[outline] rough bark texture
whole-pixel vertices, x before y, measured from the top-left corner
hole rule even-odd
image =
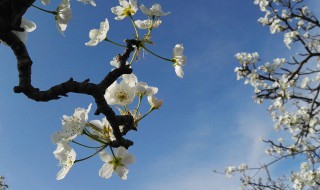
[[[8,45],[13,51],[17,59],[17,67],[19,75],[19,85],[14,87],[14,93],[22,93],[30,99],[37,101],[45,102],[58,99],[63,96],[67,97],[70,92],[74,93],[85,94],[93,97],[97,105],[96,115],[102,114],[105,115],[112,127],[116,139],[117,140],[110,145],[114,147],[123,146],[127,148],[133,144],[133,142],[122,137],[129,131],[134,129],[134,120],[131,115],[117,116],[110,106],[107,103],[104,97],[106,89],[123,74],[132,74],[132,69],[125,64],[131,53],[134,49],[133,46],[138,46],[138,42],[135,40],[126,40],[127,46],[125,52],[121,55],[119,55],[120,67],[106,74],[106,76],[102,79],[100,83],[95,84],[89,82],[89,79],[81,82],[75,81],[71,78],[67,81],[57,85],[53,86],[47,90],[43,91],[37,88],[32,85],[32,61],[28,53],[28,51],[25,45],[12,31],[24,31],[20,26],[22,16],[35,1],[36,0],[0,0],[0,39],[8,44]],[[119,127],[120,125],[124,125],[124,130],[121,134]]]

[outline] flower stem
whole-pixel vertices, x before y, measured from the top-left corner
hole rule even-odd
[[[174,62],[174,60],[172,59],[165,58],[154,53],[143,45],[144,44],[139,45],[144,48],[146,51],[159,58],[167,61],[175,63]]]
[[[126,48],[126,46],[124,45],[122,45],[113,41],[109,40],[111,39],[105,38],[104,41],[110,42],[112,44],[122,47]]]
[[[109,145],[104,145],[104,146],[97,150],[96,152],[89,156],[82,159],[76,160],[73,162],[75,163],[83,161],[88,159],[94,156],[100,152]]]
[[[92,139],[105,145],[109,144],[107,143],[109,142],[105,142],[99,139],[95,136],[93,135],[85,129],[84,128],[83,133]]]
[[[55,15],[57,15],[57,12],[55,11],[50,11],[39,7],[35,5],[32,5],[32,7],[33,7],[44,12],[49,13]]]
[[[80,143],[73,140],[70,142],[72,142],[78,145],[88,148],[97,149],[97,148],[101,148],[103,146],[96,147],[88,146]]]
[[[150,36],[152,31],[155,18],[155,16],[152,16],[152,19],[151,26],[152,27],[148,28],[148,33],[145,35]]]
[[[137,120],[136,119],[136,123],[137,123],[141,120],[148,115],[154,110],[156,109],[152,107],[151,107],[149,111],[147,113]]]
[[[135,50],[130,61],[129,66],[132,66],[130,65],[134,62],[133,61],[135,58],[137,54],[139,48],[135,49]]]
[[[115,160],[116,158],[115,153],[114,152],[111,146],[110,145],[110,149],[112,154],[114,158]]]
[[[135,32],[136,40],[139,40],[139,36],[135,23],[133,18],[132,15],[129,15],[129,17],[133,25]]]
[[[138,105],[137,105],[136,109],[136,113],[138,113],[141,103],[141,101],[143,97],[143,95],[139,95]]]

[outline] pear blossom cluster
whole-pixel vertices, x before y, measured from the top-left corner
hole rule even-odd
[[[251,167],[247,165],[245,171],[233,166],[226,167],[224,172],[229,179],[235,173],[240,173],[240,180],[242,183],[242,189],[277,189],[281,190],[290,189],[299,190],[316,189],[320,188],[319,174],[320,168],[319,150],[320,146],[320,103],[319,99],[320,87],[319,73],[320,73],[319,58],[320,54],[319,43],[320,41],[318,33],[320,27],[320,23],[310,7],[308,5],[308,1],[302,0],[254,0],[254,4],[258,5],[264,15],[257,21],[264,26],[269,26],[271,34],[283,34],[283,41],[285,46],[290,49],[294,46],[300,48],[298,53],[289,58],[278,58],[262,63],[262,59],[258,53],[238,52],[235,57],[239,65],[234,69],[238,80],[244,80],[244,83],[253,87],[254,91],[254,100],[258,103],[265,103],[269,105],[268,110],[274,123],[273,127],[276,133],[274,137],[261,138],[262,143],[267,143],[268,147],[265,151],[266,155],[269,156],[269,162],[261,163],[257,166]],[[280,167],[288,162],[293,166],[290,172],[281,174],[281,177],[274,177],[270,168],[273,165]],[[250,170],[256,170],[253,175],[248,172]],[[272,140],[275,136],[277,140]],[[305,160],[301,163],[301,159]],[[300,170],[296,169],[300,166]]]
[[[264,17],[259,18],[258,21],[260,24],[270,27],[270,32],[273,34],[282,32],[284,35],[284,44],[290,49],[292,43],[298,40],[300,41],[303,40],[306,46],[311,46],[315,44],[319,44],[317,37],[317,33],[316,29],[318,24],[318,20],[317,19],[310,10],[310,8],[305,4],[305,0],[291,0],[287,1],[275,0],[254,0],[255,4],[259,5],[261,11],[265,13]],[[303,19],[307,17],[310,19]],[[281,9],[277,9],[280,7],[281,5]],[[312,50],[312,48],[309,49]]]
[[[91,103],[87,109],[81,108],[77,108],[72,116],[68,116],[64,115],[62,119],[62,129],[58,132],[52,135],[52,140],[57,146],[56,150],[52,153],[59,161],[61,168],[57,175],[57,180],[63,179],[70,170],[74,163],[80,161],[76,159],[76,151],[69,145],[72,143],[85,147],[89,147],[74,140],[81,135],[85,135],[90,139],[95,141],[99,144],[95,149],[97,150],[87,158],[99,153],[101,159],[104,163],[102,167],[99,171],[99,176],[103,178],[110,178],[113,172],[117,174],[121,179],[126,180],[129,171],[127,165],[135,162],[135,157],[129,153],[124,147],[120,147],[114,150],[110,145],[116,140],[112,127],[105,117],[101,120],[94,120],[88,121],[88,115],[91,109]],[[134,127],[138,127],[139,122],[153,111],[160,108],[163,101],[155,97],[159,88],[150,86],[146,83],[138,80],[137,76],[133,74],[121,75],[120,82],[116,81],[105,91],[105,98],[108,104],[117,106],[118,109],[121,115],[125,115],[129,114],[133,116],[134,120]],[[139,111],[143,97],[146,97],[150,107],[149,111],[143,114]],[[113,66],[117,68],[119,65],[117,57],[116,57],[109,63]],[[129,108],[134,102],[137,98],[138,105],[132,109]],[[109,146],[111,149],[112,154],[108,153],[104,149]],[[123,126],[120,126],[120,131],[123,132]],[[81,161],[88,158],[80,159]]]
[[[63,179],[70,170],[74,163],[80,161],[85,160],[88,158],[76,160],[76,151],[69,145],[72,143],[85,147],[90,147],[74,140],[79,136],[83,135],[87,136],[89,139],[97,142],[98,146],[93,149],[97,150],[91,155],[87,157],[89,158],[99,153],[101,160],[105,162],[99,172],[99,176],[103,178],[110,178],[113,172],[117,174],[121,179],[126,180],[129,171],[127,165],[135,162],[135,157],[129,153],[124,147],[120,147],[114,150],[110,145],[116,140],[113,130],[109,122],[105,117],[101,120],[94,120],[88,121],[89,114],[92,105],[90,104],[87,109],[81,108],[77,108],[72,116],[68,116],[64,115],[62,119],[62,129],[58,132],[52,135],[52,140],[57,146],[56,150],[53,152],[54,156],[58,159],[61,169],[58,173],[56,179],[59,180]],[[130,74],[121,76],[120,83],[116,81],[105,91],[105,98],[108,104],[117,106],[118,109],[121,115],[125,115],[130,114],[134,119],[134,127],[137,128],[140,121],[153,111],[159,109],[161,106],[163,101],[155,97],[158,91],[158,88],[149,86],[144,82],[139,82],[137,76],[133,74]],[[144,96],[147,96],[147,100],[150,106],[150,110],[143,115],[139,110]],[[137,98],[138,104],[135,108],[130,109],[130,105],[134,103],[134,98]],[[104,150],[108,146],[110,147],[112,154],[108,153]],[[120,126],[120,132],[123,132],[123,126]]]
[[[244,172],[247,170],[248,170],[248,165],[244,163],[240,164],[238,167],[234,166],[229,166],[225,168],[225,173],[226,177],[231,178],[234,173],[237,172],[243,173]]]
[[[154,29],[159,27],[162,22],[161,17],[168,16],[171,12],[164,12],[160,4],[156,3],[149,8],[142,4],[140,5],[140,9],[143,14],[148,18],[144,20],[137,19],[136,21],[133,17],[139,10],[139,8],[137,0],[119,0],[119,5],[111,8],[111,12],[116,15],[115,19],[121,21],[128,17],[131,21],[135,31],[135,37],[140,43],[135,52],[140,52],[140,48],[163,60],[168,61],[173,63],[174,70],[177,76],[181,78],[184,76],[183,67],[186,64],[187,60],[186,56],[184,54],[184,48],[183,44],[177,44],[173,49],[173,53],[172,58],[166,58],[159,55],[155,53],[145,46],[148,44],[153,44],[153,41],[151,39],[151,34]],[[72,12],[70,2],[70,0],[62,0],[57,7],[55,11],[52,11],[44,9],[35,5],[33,7],[47,13],[54,15],[54,19],[56,23],[58,30],[63,36],[72,17]],[[90,30],[89,35],[90,40],[84,44],[87,46],[95,46],[104,41],[113,43],[122,46],[108,39],[107,34],[110,28],[108,19],[106,17],[105,20],[100,23],[100,28]],[[31,21],[23,20],[20,26],[25,30],[21,32],[15,32],[21,40],[25,43],[27,38],[27,33],[36,30],[36,24]],[[85,4],[90,4],[95,7],[96,5],[95,0],[77,0]],[[139,37],[138,29],[141,29],[143,31],[148,31],[142,36],[144,37]],[[42,5],[46,6],[46,5],[50,4],[50,0],[41,0]]]
[[[302,162],[300,166],[300,171],[292,174],[291,179],[291,180],[293,183],[293,188],[296,190],[301,190],[310,187],[317,187],[320,181],[320,169],[312,169],[310,164],[306,162]]]
[[[139,9],[138,4],[136,0],[128,0],[130,1],[123,0],[119,0],[119,5],[111,8],[111,12],[117,16],[113,19],[121,21],[128,17],[131,21],[135,31],[135,37],[140,43],[136,51],[139,52],[141,47],[145,51],[146,51],[159,58],[173,63],[173,65],[175,72],[178,77],[183,78],[184,74],[182,67],[186,64],[187,60],[186,56],[184,54],[184,48],[183,44],[176,44],[173,50],[173,55],[172,59],[163,57],[155,53],[146,47],[146,44],[153,44],[153,41],[151,41],[151,34],[154,29],[159,27],[162,22],[161,17],[168,16],[171,12],[163,12],[161,5],[157,3],[148,8],[142,4],[140,7],[141,12],[148,18],[144,20],[135,20],[133,17]],[[90,41],[84,44],[90,46],[95,46],[104,41],[111,42],[109,43],[117,44],[109,39],[107,36],[107,31],[108,33],[110,27],[108,19],[106,17],[105,21],[100,23],[100,29],[94,29],[90,30],[89,35]],[[140,39],[138,29],[140,29],[143,31],[148,30]],[[131,65],[132,62],[128,64]]]

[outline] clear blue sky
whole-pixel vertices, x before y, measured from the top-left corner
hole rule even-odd
[[[165,57],[171,57],[174,44],[183,43],[188,62],[184,68],[185,74],[184,79],[180,79],[175,75],[173,67],[168,63],[155,58],[149,54],[133,65],[134,72],[140,80],[159,88],[158,98],[164,99],[164,103],[161,109],[150,115],[140,124],[138,132],[131,132],[127,137],[136,143],[129,150],[137,159],[136,163],[129,166],[128,181],[123,181],[116,175],[107,180],[100,178],[98,172],[103,163],[98,157],[75,164],[64,180],[58,181],[54,178],[60,169],[52,153],[56,148],[50,139],[51,135],[60,129],[62,114],[71,115],[76,107],[87,107],[94,99],[83,95],[71,94],[66,98],[46,103],[38,103],[30,100],[21,94],[14,94],[12,88],[19,83],[15,58],[11,50],[4,46],[0,46],[0,103],[1,107],[0,132],[0,173],[6,176],[11,190],[86,190],[90,189],[101,190],[192,190],[197,189],[206,190],[237,189],[238,182],[236,178],[230,180],[221,175],[213,174],[212,169],[224,170],[224,166],[246,164],[257,165],[260,158],[264,156],[263,144],[258,140],[258,136],[268,136],[272,129],[272,122],[263,105],[256,105],[252,100],[252,89],[241,81],[237,81],[233,70],[237,63],[234,58],[234,54],[240,51],[259,52],[263,61],[288,55],[288,51],[282,42],[282,35],[270,35],[269,28],[260,26],[256,21],[262,14],[252,1],[230,0],[226,1],[210,0],[197,1],[189,0],[181,0],[160,1],[164,11],[170,11],[171,15],[162,18],[163,23],[153,32],[154,47],[149,47]],[[107,17],[110,23],[108,37],[119,42],[134,35],[129,20],[115,21],[110,8],[119,4],[116,0],[108,1],[96,0],[97,8],[71,0],[73,17],[63,37],[58,32],[52,15],[45,14],[33,8],[29,9],[25,17],[37,23],[37,29],[29,35],[27,46],[33,62],[33,85],[41,89],[45,89],[67,80],[72,77],[79,82],[88,78],[97,83],[112,68],[108,63],[117,54],[124,50],[106,43],[102,43],[95,47],[88,47],[83,44],[89,40],[88,34],[91,29],[99,27],[99,23]],[[86,156],[80,147],[73,145],[79,158]],[[59,2],[53,1],[47,8],[53,10]],[[156,2],[137,1],[149,7]],[[102,119],[91,112],[89,119]],[[40,6],[40,0],[35,3]]]

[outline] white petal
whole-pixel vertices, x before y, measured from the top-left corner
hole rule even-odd
[[[123,15],[124,16],[119,15],[118,16],[114,18],[117,20],[122,20],[127,16]]]
[[[90,103],[86,111],[86,113],[90,112],[92,105],[92,103]],[[86,117],[88,117],[87,115]],[[87,121],[87,118],[86,119]]]
[[[25,29],[26,32],[31,32],[35,30],[36,28],[36,24],[34,22],[23,19],[22,19],[21,23],[21,27]]]
[[[122,164],[126,165],[131,164],[135,162],[135,157],[131,154],[128,153],[122,157],[121,162]]]
[[[149,87],[148,86],[146,95],[151,96],[155,95],[156,93],[157,95],[158,89],[157,87]]]
[[[71,167],[63,167],[58,173],[56,179],[59,180],[63,179],[69,171],[70,171]]]
[[[119,4],[124,8],[126,8],[130,6],[130,4],[125,0],[119,0]]]
[[[174,57],[177,56],[183,56],[183,52],[184,48],[182,44],[176,44],[174,48],[173,53]]]
[[[94,0],[78,0],[79,2],[83,2],[85,4],[89,3],[93,6],[96,6],[96,4]]]
[[[103,128],[104,124],[99,120],[94,120],[90,121],[90,123],[96,126],[96,127]]]
[[[116,149],[116,154],[115,152],[116,156],[117,157],[122,157],[127,154],[128,154],[128,153],[127,149],[121,146],[122,147],[120,147]]]
[[[175,67],[175,71],[177,76],[181,78],[183,78],[184,73],[182,69],[182,66],[178,65],[173,66]]]
[[[98,29],[94,29],[90,30],[89,35],[90,41],[86,43],[85,44],[85,45],[90,46],[94,46],[96,45],[105,39],[107,35],[107,33],[109,29],[109,22],[106,17],[105,21],[100,23],[100,28]]]
[[[131,6],[131,11],[132,9],[135,13],[138,9],[137,2],[137,0],[129,0],[129,2]]]
[[[111,12],[117,15],[121,15],[125,12],[124,11],[123,7],[119,6],[115,6],[117,7],[113,7],[111,8]]]
[[[66,24],[61,24],[63,23],[56,22],[57,27],[58,29],[61,34],[61,35],[65,36],[63,32],[66,30],[67,26]]]
[[[99,154],[101,160],[107,163],[113,160],[113,156],[112,156],[105,151],[101,151]]]
[[[56,133],[55,133],[51,136],[51,140],[52,140],[54,144],[57,144],[62,141],[62,138],[59,132]]]
[[[140,10],[146,15],[150,15],[151,10],[146,7],[142,4],[140,7]]]
[[[138,82],[137,76],[136,75],[132,73],[133,74],[126,74],[122,75],[123,81],[129,85],[131,87],[135,86]]]
[[[152,96],[148,96],[148,98],[147,98],[150,105],[152,107],[155,109],[159,109],[162,105],[163,104],[163,100],[159,99],[155,98],[157,97]]]
[[[120,177],[121,177],[122,180],[127,180],[127,175],[129,171],[127,167],[125,166],[118,166],[117,168],[116,166],[115,173]]]
[[[113,170],[114,172],[113,168],[113,165],[109,164],[110,163],[105,163],[99,171],[99,176],[105,178],[110,178],[112,175]]]

